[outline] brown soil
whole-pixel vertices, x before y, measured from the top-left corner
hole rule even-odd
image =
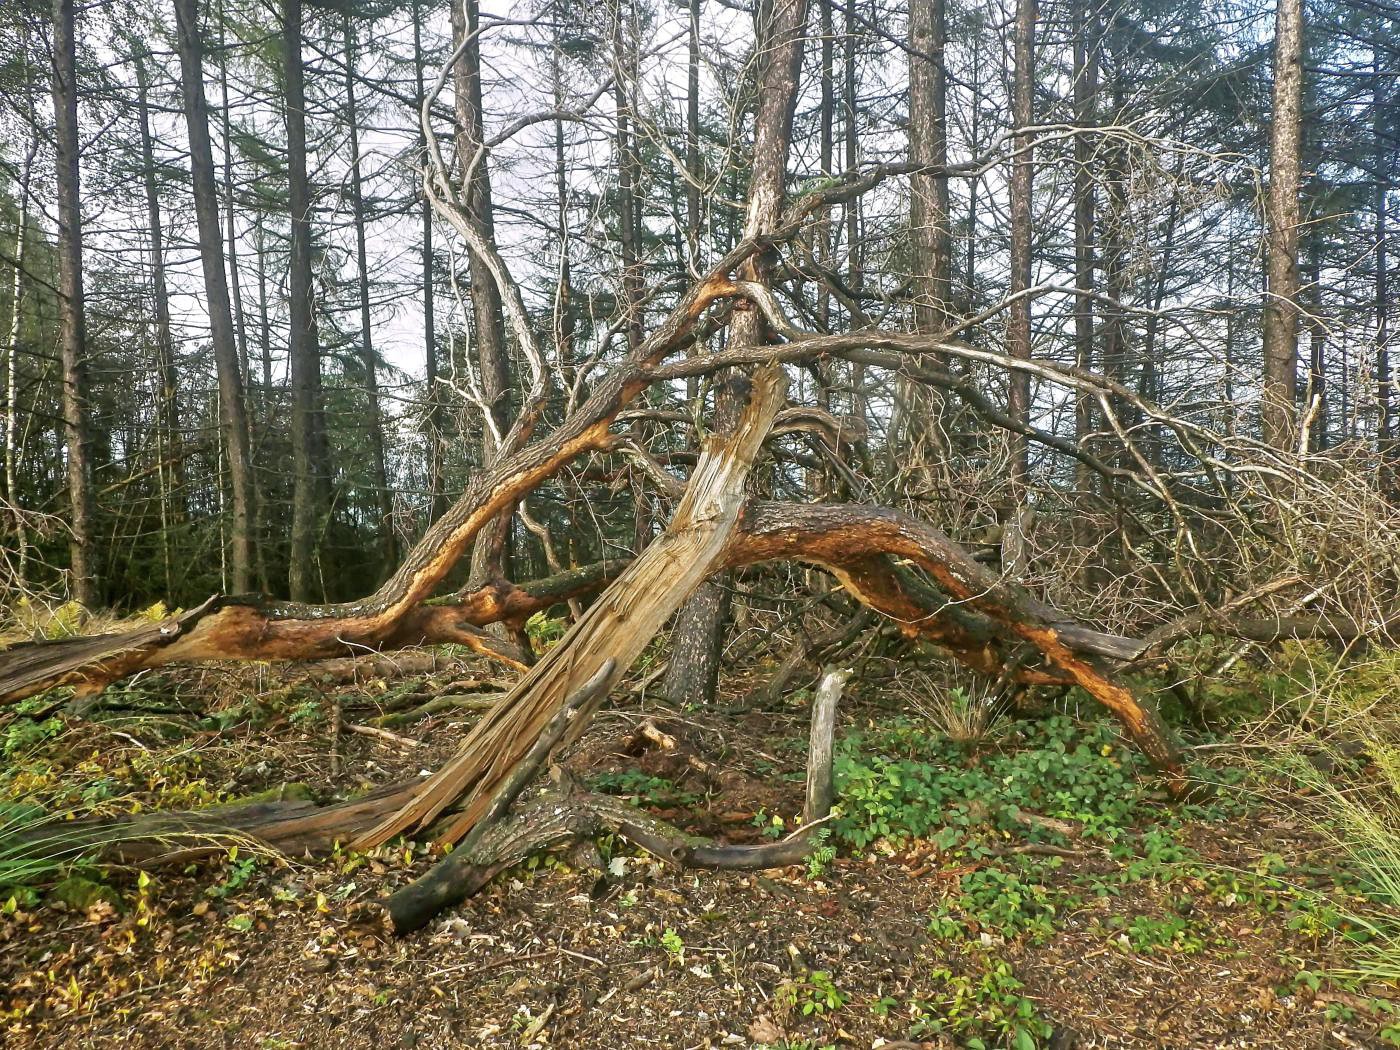
[[[973,973],[988,952],[1009,963],[1041,1016],[1056,1025],[1055,1048],[1364,1047],[1381,1046],[1367,1001],[1336,992],[1291,991],[1296,973],[1337,963],[1337,945],[1288,928],[1287,915],[1201,893],[1193,897],[1193,920],[1211,933],[1197,952],[1136,951],[1105,929],[1110,916],[1163,915],[1194,893],[1190,882],[1137,882],[1061,918],[1044,945],[997,941],[969,950],[930,935],[927,914],[956,889],[963,867],[917,842],[890,856],[839,858],[820,879],[797,867],[753,875],[677,872],[630,851],[607,874],[590,848],[507,875],[478,899],[441,916],[420,934],[394,942],[351,920],[354,906],[403,883],[431,863],[423,852],[260,862],[245,885],[214,896],[232,865],[158,871],[143,890],[134,872],[122,878],[120,907],[101,902],[81,913],[52,903],[0,918],[0,1032],[5,1046],[250,1048],[641,1047],[958,1045],[937,1035],[909,1044],[909,1003],[934,995],[936,968]],[[801,782],[758,773],[771,765],[796,771],[801,755],[788,742],[802,733],[794,715],[657,717],[681,743],[681,754],[622,752],[639,715],[614,711],[600,716],[569,764],[589,776],[636,769],[672,780],[684,795],[663,814],[696,830],[752,841],[754,813],[800,809]],[[457,735],[447,720],[427,721],[399,732],[427,742],[415,749],[348,733],[341,742],[345,775],[328,777],[326,726],[309,731],[284,721],[268,728],[207,738],[200,768],[211,786],[250,790],[284,781],[306,781],[321,791],[348,791],[438,764]],[[1194,827],[1190,843],[1209,863],[1246,870],[1265,852],[1302,857],[1318,845],[1285,813],[1264,810],[1240,825]],[[827,971],[848,1001],[835,1011],[804,1016],[775,993],[813,971]],[[96,725],[84,731],[82,761],[129,762],[132,747]],[[1118,862],[1090,848],[1064,861],[1056,880],[1110,871]],[[699,772],[686,751],[714,766]]]

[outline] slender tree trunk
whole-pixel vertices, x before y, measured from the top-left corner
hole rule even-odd
[[[229,469],[233,519],[230,535],[233,589],[241,594],[252,590],[251,461],[246,405],[224,264],[224,251],[203,78],[203,49],[195,0],[174,0],[185,112],[191,156],[191,172],[207,310],[218,378],[221,426]]]
[[[780,216],[785,194],[785,178],[801,64],[807,0],[777,0],[765,8],[756,38],[760,51],[753,159],[744,236],[754,237],[775,226]],[[728,580],[722,577],[706,581],[677,613],[672,630],[673,651],[664,687],[672,704],[706,704],[714,699],[724,635],[730,606]],[[730,325],[730,347],[760,346],[769,338],[757,309],[737,311]],[[734,391],[716,393],[716,429],[734,426],[742,398]],[[766,283],[768,263],[761,257],[744,262],[739,275],[748,280]]]
[[[1127,260],[1132,233],[1127,201],[1128,157],[1125,145],[1116,138],[1105,143],[1103,180],[1105,188],[1105,199],[1100,231],[1100,247],[1104,286],[1108,301],[1102,307],[1101,369],[1104,375],[1124,385],[1130,382],[1127,323],[1123,304],[1127,294]],[[1107,62],[1111,90],[1109,103],[1116,121],[1126,107],[1124,56],[1129,50],[1121,24],[1115,22],[1107,31]],[[1115,397],[1110,400],[1115,413],[1121,416],[1132,411],[1120,398]]]
[[[704,0],[689,0],[686,121],[686,168],[688,177],[686,185],[687,233],[688,259],[692,271],[698,273],[701,265],[702,221],[702,202],[699,184],[704,176],[700,140],[700,27]],[[700,386],[698,377],[689,377],[686,382],[687,401],[694,402],[699,395]]]
[[[1074,0],[1073,75],[1074,123],[1079,130],[1074,137],[1074,163],[1075,283],[1078,291],[1075,302],[1075,363],[1078,368],[1089,371],[1094,365],[1095,219],[1095,182],[1091,166],[1094,153],[1094,140],[1088,129],[1096,125],[1098,66],[1097,17],[1091,14],[1088,0]],[[1076,444],[1083,449],[1088,443],[1094,427],[1092,398],[1079,391],[1075,396],[1075,424]],[[1095,475],[1085,464],[1075,463],[1075,488],[1080,499],[1086,497],[1093,487]],[[1093,541],[1091,522],[1083,514],[1075,517],[1076,540],[1081,547],[1088,547]]]
[[[627,23],[627,16],[636,14],[630,6],[619,3],[613,29],[615,125],[615,155],[618,177],[617,216],[622,277],[623,307],[629,349],[634,349],[643,339],[643,323],[641,314],[642,282],[640,263],[638,188],[640,173],[631,126],[631,103],[627,95],[628,85],[635,85],[636,72],[634,62],[636,26]]]
[[[842,82],[843,104],[843,144],[845,171],[855,171],[859,162],[859,108],[857,62],[858,25],[855,12],[856,0],[847,0],[845,5]],[[858,295],[863,289],[863,247],[860,231],[860,197],[844,205],[848,287]],[[868,413],[864,365],[854,364],[849,368],[852,391],[851,412],[858,422],[864,425]]]
[[[393,525],[393,500],[386,463],[382,410],[377,377],[377,364],[373,342],[366,239],[366,222],[360,161],[358,114],[355,94],[356,46],[351,20],[348,14],[343,17],[343,28],[346,70],[345,85],[351,156],[351,196],[356,238],[357,279],[360,313],[362,366],[364,370],[368,413],[371,482],[374,487],[382,563],[382,576],[386,576],[396,565],[398,558]]]
[[[146,198],[156,351],[156,378],[158,386],[154,428],[156,443],[155,459],[160,491],[160,540],[167,598],[172,592],[171,524],[185,521],[186,511],[182,446],[177,395],[177,379],[170,319],[168,292],[164,262],[163,231],[149,114],[149,86],[144,42],[133,37],[131,43],[137,87],[138,118],[142,155],[143,180]]]
[[[825,179],[835,176],[836,61],[834,15],[831,0],[819,0],[820,25],[819,104],[819,172]],[[816,260],[824,271],[832,266],[832,210],[829,206],[822,209],[820,221],[814,232]],[[817,313],[818,331],[830,331],[832,318],[832,294],[824,279],[817,293]],[[819,407],[829,408],[830,397],[828,385],[822,384],[817,394]]]
[[[225,25],[224,1],[220,0],[218,19],[217,69],[221,95],[220,121],[223,151],[222,180],[226,246],[229,264],[228,275],[231,294],[231,307],[241,372],[245,387],[251,387],[246,326],[240,277],[233,169],[233,148],[227,54],[225,44]],[[252,422],[250,418],[250,434],[252,430]]]
[[[947,163],[945,33],[944,0],[911,0],[909,18],[909,158],[911,163],[943,169]],[[948,180],[945,170],[911,176],[911,223],[916,331],[929,335],[945,330],[952,310]]]
[[[1328,447],[1329,414],[1329,395],[1326,368],[1326,328],[1321,319],[1322,304],[1321,267],[1321,237],[1319,231],[1310,231],[1307,240],[1307,276],[1311,291],[1309,297],[1311,317],[1308,322],[1309,338],[1309,365],[1305,400],[1306,410],[1309,417],[1308,447],[1313,451],[1320,451]]]
[[[944,170],[910,176],[910,216],[915,330],[923,334],[939,334],[947,328],[953,310],[951,272],[952,268],[948,178]],[[908,150],[911,163],[944,169],[947,161],[945,44],[946,40],[944,0],[911,0],[909,8],[909,109]],[[945,460],[951,448],[946,401],[939,392],[921,391],[910,385],[911,406],[910,434],[926,436],[938,461]],[[946,358],[936,357],[936,365],[946,368]]]
[[[321,403],[321,365],[314,306],[311,233],[312,205],[307,168],[301,0],[284,0],[282,12],[285,106],[287,129],[288,197],[291,232],[289,270],[289,381],[292,403],[293,507],[289,569],[289,593],[294,601],[311,601],[317,587],[317,540],[327,508],[329,477],[325,453],[323,411]]]
[[[968,314],[976,313],[978,300],[976,283],[977,235],[979,212],[979,179],[973,178],[967,182],[968,200],[966,216],[965,273],[965,294],[964,311]],[[975,100],[970,108],[968,149],[975,155],[980,149],[981,106],[975,101],[981,97],[981,33],[973,33],[972,45],[971,97]]]
[[[1031,236],[1033,175],[1032,138],[1024,129],[1033,123],[1035,0],[1017,0],[1014,37],[1013,123],[1017,131],[1013,141],[1017,152],[1010,179],[1011,264],[1010,295],[1019,296],[1011,307],[1008,326],[1008,351],[1013,357],[1029,360],[1031,356],[1031,303],[1023,293],[1031,286],[1032,267]],[[1011,504],[1004,523],[1003,571],[1018,577],[1025,569],[1029,471],[1027,442],[1023,435],[1011,436]],[[1028,374],[1018,371],[1009,377],[1008,415],[1017,423],[1029,423],[1030,384]]]
[[[494,243],[491,187],[484,138],[479,30],[479,6],[477,0],[463,0],[452,5],[453,46],[465,45],[454,67],[458,157],[464,179],[469,221],[483,240]],[[508,431],[513,418],[512,391],[500,292],[487,268],[474,261],[470,267],[478,371],[488,416],[501,436]],[[510,576],[512,511],[503,513],[479,535],[473,553],[471,577],[472,583]],[[491,423],[483,427],[483,467],[495,462],[498,447]]]
[[[254,214],[254,242],[258,260],[258,303],[259,343],[261,370],[261,406],[264,418],[271,418],[273,397],[271,342],[271,329],[267,285],[267,254],[266,235],[261,214]]]
[[[13,563],[7,563],[14,573],[13,581],[21,591],[27,586],[29,547],[27,528],[23,513],[18,475],[19,442],[18,437],[18,373],[25,290],[24,273],[30,217],[30,185],[39,143],[37,133],[31,131],[16,182],[19,209],[13,251],[13,273],[9,332],[4,346],[0,350],[0,393],[4,415],[0,421],[0,439],[3,443],[3,478],[5,495],[11,505],[12,514],[8,516],[13,527],[15,556]]]
[[[253,563],[259,589],[265,592],[269,589],[266,546],[263,542],[264,498],[256,465],[259,400],[252,395],[255,384],[250,360],[246,312],[243,304],[234,173],[234,155],[227,51],[225,42],[226,20],[224,0],[220,0],[218,19],[219,30],[217,68],[221,94],[220,118],[223,156],[222,181],[225,234],[229,264],[228,274],[241,380],[245,395],[245,413],[249,444],[249,489]]]
[[[1267,234],[1265,247],[1267,286],[1263,315],[1263,369],[1262,430],[1265,441],[1284,451],[1295,445],[1299,306],[1298,248],[1300,211],[1303,74],[1303,0],[1276,0],[1273,101],[1266,210]]]
[[[55,147],[58,214],[59,332],[62,375],[62,409],[69,510],[69,568],[72,597],[84,606],[96,607],[101,593],[96,571],[95,514],[84,287],[76,68],[75,0],[53,0],[53,95],[55,114]]]
[[[1394,500],[1400,501],[1400,435],[1396,420],[1396,397],[1390,350],[1390,298],[1388,264],[1388,194],[1390,187],[1391,154],[1386,145],[1385,96],[1385,79],[1381,49],[1373,46],[1372,65],[1372,129],[1374,144],[1375,187],[1373,192],[1374,232],[1376,247],[1374,301],[1376,335],[1374,364],[1378,411],[1377,438],[1381,488]]]
[[[438,385],[438,360],[435,327],[435,293],[432,207],[424,194],[421,205],[422,245],[422,291],[424,318],[424,349],[427,413],[425,417],[428,459],[429,525],[440,517],[447,507],[445,483],[445,413]],[[416,110],[420,111],[425,97],[425,60],[422,42],[422,0],[413,0],[414,63],[416,95]],[[420,129],[420,149],[425,149],[426,145]]]

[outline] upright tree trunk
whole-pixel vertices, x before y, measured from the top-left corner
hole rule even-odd
[[[1263,389],[1261,421],[1264,440],[1282,451],[1292,448],[1296,440],[1298,305],[1298,249],[1300,208],[1303,74],[1303,0],[1276,0],[1273,98],[1266,211],[1267,235],[1265,244],[1267,287],[1263,315]]]
[[[205,295],[219,387],[220,415],[224,449],[229,466],[233,521],[230,535],[232,587],[236,593],[252,591],[251,462],[246,404],[224,265],[224,250],[203,79],[203,50],[195,0],[174,0],[186,122],[190,147],[192,181]]]
[[[222,175],[223,202],[225,221],[225,235],[229,265],[228,273],[231,295],[231,309],[242,378],[246,388],[251,387],[246,326],[239,269],[239,259],[233,167],[233,148],[227,52],[225,45],[225,32],[226,24],[224,2],[220,0],[218,15],[218,33],[217,66],[221,97],[220,119],[223,154]],[[254,426],[250,417],[249,426],[250,436]]]
[[[77,103],[75,0],[53,0],[52,87],[55,115],[55,144],[58,220],[59,320],[63,431],[67,460],[66,471],[69,502],[69,569],[72,597],[84,606],[97,606],[100,595],[96,566],[92,447],[86,338]]]
[[[977,310],[978,299],[976,283],[977,231],[979,212],[979,178],[967,179],[968,199],[966,217],[966,239],[964,260],[965,280],[965,294],[964,311],[970,315]],[[972,67],[970,91],[973,99],[981,98],[981,33],[973,33],[971,63]],[[981,107],[975,104],[971,108],[968,135],[968,150],[975,155],[981,148]]]
[[[859,162],[859,110],[857,60],[858,25],[855,12],[856,0],[847,0],[845,5],[842,83],[843,143],[845,171],[854,172]],[[860,232],[860,197],[844,204],[848,288],[858,295],[863,290],[863,248]],[[862,426],[868,416],[864,365],[851,364],[850,371],[852,393],[851,413]]]
[[[13,581],[22,590],[27,584],[29,548],[27,528],[21,505],[18,475],[19,444],[18,439],[18,366],[25,291],[24,272],[30,217],[30,185],[39,143],[37,131],[32,131],[19,169],[16,187],[19,209],[13,250],[10,323],[5,344],[0,350],[0,406],[4,408],[0,421],[0,440],[3,444],[3,473],[4,493],[11,506],[10,520],[14,535],[14,560],[8,564],[14,573]]]
[[[264,533],[265,499],[256,466],[259,400],[252,395],[255,385],[249,350],[247,315],[243,304],[234,174],[234,148],[228,69],[228,57],[225,39],[227,21],[224,0],[220,0],[218,12],[218,55],[217,66],[221,97],[220,117],[223,159],[222,181],[225,236],[229,266],[228,275],[240,373],[245,396],[245,413],[249,442],[249,489],[253,564],[258,588],[265,593],[270,589],[266,544],[262,542]]]
[[[944,0],[911,0],[909,8],[909,112],[908,145],[910,162],[940,170],[910,176],[910,216],[915,330],[923,334],[943,333],[953,312],[951,271],[952,267],[948,177],[945,170],[947,158],[945,49],[946,41]],[[909,433],[925,436],[938,460],[944,460],[951,446],[945,400],[938,391],[918,391],[910,385]],[[940,354],[935,363],[946,368],[946,362]]]
[[[1309,338],[1308,377],[1304,401],[1308,418],[1308,448],[1314,452],[1328,448],[1329,414],[1329,394],[1326,370],[1326,325],[1321,321],[1322,297],[1321,232],[1313,229],[1307,237],[1307,278],[1311,289],[1309,299],[1311,317],[1308,322]]]
[[[438,385],[438,366],[435,327],[435,293],[432,207],[424,194],[421,205],[422,247],[422,291],[424,318],[424,350],[427,411],[425,416],[428,459],[429,525],[440,517],[448,505],[445,487],[445,415]],[[414,63],[416,95],[416,110],[420,111],[425,97],[425,61],[422,42],[422,0],[413,0]],[[420,150],[427,147],[420,131]]]
[[[465,45],[454,67],[458,159],[466,182],[464,195],[468,208],[468,219],[480,237],[489,243],[494,241],[491,188],[484,137],[479,28],[479,6],[477,0],[463,0],[452,5],[453,46]],[[472,304],[478,371],[488,415],[501,436],[509,430],[513,415],[509,364],[499,288],[486,267],[473,260],[470,267]],[[478,537],[473,552],[471,581],[475,583],[509,576],[511,520],[514,512],[504,512]],[[483,427],[483,466],[490,466],[496,459],[498,448],[491,424]]]
[[[1033,123],[1035,0],[1017,0],[1013,47],[1014,76],[1013,80],[1012,119],[1017,132],[1013,139],[1016,152],[1010,180],[1011,259],[1010,294],[1018,297],[1011,307],[1008,326],[1008,351],[1013,357],[1031,359],[1031,304],[1024,292],[1031,286],[1032,266],[1031,239],[1033,167],[1031,134],[1023,130]],[[1003,526],[1003,571],[1018,577],[1025,569],[1029,469],[1027,441],[1023,435],[1010,436],[1010,503]],[[1018,423],[1029,423],[1030,384],[1028,374],[1014,371],[1009,378],[1008,415]]]
[[[149,86],[144,42],[133,36],[131,41],[137,88],[138,123],[141,143],[143,179],[146,199],[156,352],[156,379],[158,386],[154,428],[156,439],[156,468],[160,483],[160,542],[167,597],[173,592],[170,525],[186,520],[186,509],[182,447],[177,394],[177,379],[170,319],[168,290],[164,262],[163,231],[149,113]]]
[[[397,565],[397,552],[393,524],[393,501],[386,464],[382,413],[373,340],[366,239],[366,222],[360,161],[358,114],[355,94],[356,54],[354,34],[350,17],[347,13],[343,19],[343,28],[346,70],[345,85],[351,156],[351,191],[356,240],[357,278],[360,313],[362,366],[364,370],[368,413],[371,481],[374,488],[382,566],[381,576],[387,576]]]
[[[625,23],[626,15],[636,13],[631,6],[619,3],[613,28],[615,127],[615,155],[618,179],[617,216],[622,277],[623,306],[628,347],[633,350],[643,339],[643,323],[641,314],[642,282],[640,263],[638,189],[640,170],[631,125],[631,103],[627,94],[629,84],[636,86],[634,62],[636,26]]]
[[[801,64],[807,0],[775,0],[761,9],[767,24],[760,23],[756,39],[761,57],[757,83],[753,164],[749,188],[744,237],[756,237],[777,224],[785,196],[785,178]],[[673,653],[663,688],[672,703],[704,704],[713,701],[730,601],[727,578],[707,580],[677,613],[672,630]],[[769,337],[757,309],[737,310],[729,328],[731,348],[762,345]],[[741,399],[735,392],[716,392],[716,428],[734,426]],[[744,262],[739,274],[742,279],[766,283],[768,263],[765,255]]]
[[[559,254],[554,316],[554,337],[558,359],[567,366],[572,366],[576,327],[569,243],[570,194],[565,143],[564,121],[557,118],[554,122],[556,221],[558,225]],[[553,92],[555,109],[562,113],[566,105],[563,76],[557,47],[553,52]]]
[[[944,0],[911,0],[909,15],[909,162],[942,170],[947,162],[945,34]],[[911,176],[911,203],[910,207],[916,332],[931,334],[943,331],[952,312],[948,178],[945,170]]]
[[[820,0],[820,50],[819,157],[820,173],[825,179],[835,176],[835,137],[836,69],[834,15],[831,0]],[[826,207],[816,231],[816,259],[824,269],[830,269],[832,262],[832,208]],[[824,280],[818,291],[817,318],[820,331],[831,331],[832,294]],[[829,408],[829,392],[824,386],[818,393],[818,403],[824,408]]]
[[[701,265],[702,219],[702,203],[700,185],[704,173],[700,145],[700,28],[703,0],[689,0],[686,119],[686,201],[688,262],[692,271],[698,273]],[[686,382],[686,398],[692,403],[699,396],[699,377],[689,377]]]
[[[317,588],[317,542],[326,512],[329,480],[321,399],[321,366],[314,306],[311,234],[311,196],[307,170],[304,77],[302,61],[302,0],[283,0],[282,16],[285,104],[287,130],[288,198],[291,231],[289,269],[289,379],[292,403],[293,509],[289,566],[289,590],[293,601],[311,601]]]
[[[1095,216],[1095,181],[1091,167],[1095,142],[1088,129],[1096,124],[1098,65],[1097,17],[1090,12],[1089,0],[1075,0],[1073,36],[1073,87],[1074,123],[1079,130],[1074,136],[1074,216],[1075,232],[1074,255],[1076,294],[1074,323],[1076,367],[1088,371],[1094,366]],[[1092,399],[1085,393],[1075,393],[1075,443],[1083,449],[1087,444],[1094,428]],[[1083,463],[1075,463],[1076,493],[1081,500],[1088,495],[1094,483],[1095,474]],[[1076,539],[1082,548],[1093,542],[1086,517],[1080,515],[1075,517]]]
[[[1384,91],[1386,80],[1383,68],[1380,47],[1373,45],[1372,66],[1372,130],[1374,145],[1375,188],[1373,192],[1374,234],[1376,245],[1374,300],[1376,334],[1374,366],[1378,410],[1377,433],[1377,448],[1380,465],[1380,487],[1391,499],[1400,501],[1400,436],[1396,418],[1396,396],[1390,351],[1390,299],[1388,265],[1388,196],[1392,154],[1387,146],[1385,113],[1383,108],[1387,101]]]

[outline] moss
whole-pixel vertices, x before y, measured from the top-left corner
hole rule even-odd
[[[314,801],[314,794],[308,785],[301,783],[283,783],[255,793],[228,799],[228,804],[253,804],[292,801]]]
[[[120,898],[116,890],[105,884],[85,877],[74,875],[64,879],[53,886],[48,895],[51,901],[61,902],[76,910],[85,910],[100,901],[105,901],[116,907],[120,907]]]

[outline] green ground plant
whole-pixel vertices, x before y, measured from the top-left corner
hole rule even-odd
[[[930,974],[931,993],[912,1002],[915,1018],[910,1030],[911,1039],[921,1039],[928,1036],[953,1035],[969,1050],[985,1050],[996,1045],[1014,1050],[1034,1050],[1053,1034],[1053,1027],[1039,1015],[1035,1002],[1022,994],[1023,984],[1016,976],[1010,963],[993,957],[977,959],[978,970],[973,973],[958,972],[946,967],[935,968]]]
[[[786,1013],[795,1011],[803,1016],[822,1015],[839,1010],[848,1001],[849,996],[837,987],[829,971],[805,971],[792,980],[779,985],[774,994],[774,1000],[780,1011]]]
[[[842,815],[832,823],[834,839],[848,848],[861,850],[882,839],[896,844],[915,838],[930,838],[945,849],[959,848],[976,857],[978,836],[991,832],[1035,840],[1055,841],[1058,832],[1022,818],[1026,812],[1078,824],[1086,837],[1114,841],[1141,818],[1146,799],[1143,761],[1127,749],[1107,722],[1081,723],[1061,714],[1019,727],[1019,739],[972,757],[963,746],[912,722],[901,720],[869,727],[842,740],[834,763]]]

